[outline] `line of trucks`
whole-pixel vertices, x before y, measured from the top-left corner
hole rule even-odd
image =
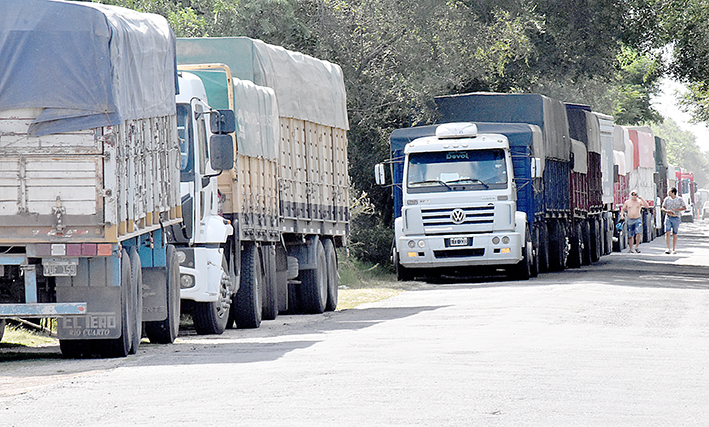
[[[536,94],[471,93],[434,98],[438,113],[436,124],[393,130],[390,139],[390,159],[375,166],[375,181],[381,185],[387,184],[387,164],[393,181],[394,235],[392,258],[399,281],[424,276],[506,274],[509,278],[525,280],[540,273],[587,265],[614,251],[621,251],[627,247],[627,228],[619,213],[633,189],[649,203],[649,209],[642,208],[643,241],[647,242],[664,233],[664,217],[659,207],[669,188],[676,187],[690,208],[684,220],[690,220],[696,187],[691,174],[667,163],[666,142],[647,127],[615,126],[613,117],[595,112],[590,106],[566,103]]]
[[[40,0],[6,0],[0,6],[0,332],[7,318],[56,318],[61,352],[67,356],[123,357],[136,352],[143,336],[156,343],[172,343],[178,332],[181,313],[191,313],[197,334],[222,333],[226,327],[253,328],[283,312],[319,313],[337,308],[337,248],[346,245],[349,230],[346,96],[342,72],[337,65],[248,38],[176,39],[164,18],[108,5]]]

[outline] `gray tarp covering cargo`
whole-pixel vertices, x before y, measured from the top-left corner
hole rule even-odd
[[[541,128],[544,136],[546,158],[568,161],[570,159],[571,147],[565,105],[559,101],[537,94],[471,93],[467,94],[437,97],[435,101],[441,116],[440,122],[471,121],[521,123],[535,124]]]
[[[349,130],[346,107],[346,95],[341,67],[337,65],[260,41],[242,37],[234,38],[200,38],[178,39],[177,44],[178,64],[225,63],[231,70],[233,77],[250,81],[257,85],[273,88],[278,100],[278,108],[280,116],[303,120],[347,130]],[[313,91],[316,86],[319,90]]]
[[[30,127],[30,134],[41,135],[95,128],[107,125],[117,125],[125,120],[171,115],[175,113],[176,74],[175,69],[175,38],[164,18],[106,5],[42,0],[1,0],[0,5],[0,110],[32,107],[45,109]]]
[[[261,156],[270,160],[275,160],[278,154],[279,134],[280,129],[278,111],[275,95],[272,89],[256,85],[248,81],[234,79],[234,87],[235,97],[238,101],[235,110],[237,125],[238,152],[243,155],[256,157]]]

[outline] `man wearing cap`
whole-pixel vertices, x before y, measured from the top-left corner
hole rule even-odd
[[[639,196],[636,191],[632,191],[628,200],[626,200],[621,210],[620,217],[621,221],[623,219],[626,211],[627,211],[627,220],[626,222],[628,231],[629,253],[640,253],[639,246],[641,242],[642,238],[643,225],[642,222],[642,207],[650,208],[647,202]],[[635,249],[633,249],[633,241],[635,244]]]
[[[662,206],[662,211],[666,213],[665,224],[666,233],[665,234],[667,247],[666,254],[675,254],[679,225],[681,221],[680,215],[682,211],[686,210],[686,205],[684,201],[681,197],[677,197],[677,189],[673,187],[668,191],[668,195],[664,200]],[[672,238],[672,248],[670,251],[670,241]]]

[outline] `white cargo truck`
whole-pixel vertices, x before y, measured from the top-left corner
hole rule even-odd
[[[28,0],[11,0],[0,3],[0,319],[16,317],[56,317],[61,350],[67,356],[99,355],[118,358],[137,351],[143,329],[151,342],[173,342],[179,328],[179,263],[183,261],[169,240],[174,229],[187,229],[189,243],[209,247],[216,255],[232,229],[229,223],[217,215],[216,174],[233,164],[231,136],[226,135],[234,118],[189,101],[192,112],[176,111],[175,38],[163,17],[100,4]],[[229,293],[235,289],[219,258],[212,254],[196,259],[201,268]],[[182,208],[187,198],[201,208],[199,217],[191,211],[189,226],[182,226]],[[219,313],[218,305],[207,302],[199,307],[207,321]],[[180,176],[185,174],[185,160],[192,156],[192,182],[181,182]],[[209,138],[214,122],[218,134]]]

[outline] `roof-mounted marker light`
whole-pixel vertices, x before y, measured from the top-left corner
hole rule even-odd
[[[476,124],[471,123],[450,123],[439,125],[436,129],[436,137],[439,139],[449,139],[472,138],[476,137],[478,133]]]

